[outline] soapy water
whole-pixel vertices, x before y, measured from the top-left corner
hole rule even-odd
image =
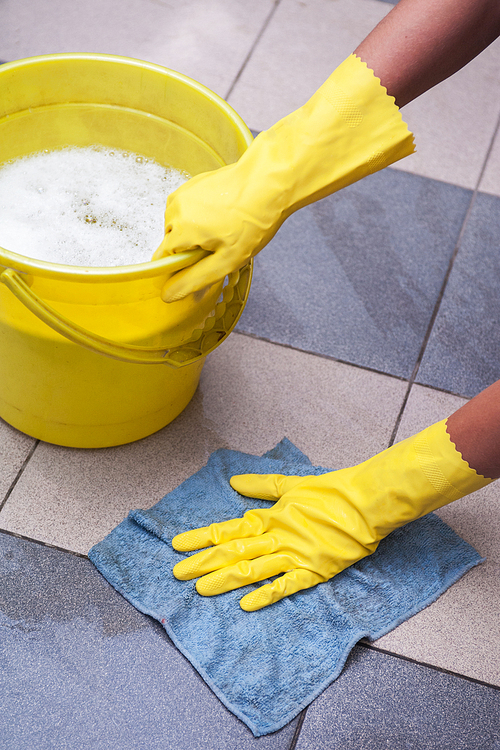
[[[154,161],[138,154],[98,147],[69,147],[58,150],[41,152],[11,161],[0,167],[0,247],[31,258],[67,265],[107,267],[148,262],[163,238],[166,197],[189,178],[187,174],[160,165]]]

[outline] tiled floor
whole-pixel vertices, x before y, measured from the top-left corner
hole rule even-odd
[[[251,297],[236,332],[208,358],[195,399],[174,423],[147,439],[116,449],[80,451],[39,443],[0,422],[0,547],[3,639],[0,733],[1,750],[178,748],[211,750],[239,748],[377,750],[384,748],[496,750],[500,749],[500,488],[495,484],[440,511],[440,516],[487,558],[435,603],[372,645],[356,646],[341,676],[301,716],[281,731],[258,739],[224,708],[155,622],[137,612],[105,583],[86,558],[86,552],[134,508],[150,506],[203,465],[212,451],[222,446],[261,455],[286,435],[317,464],[340,468],[357,462],[444,417],[500,376],[499,348],[500,134],[495,137],[500,115],[500,45],[498,41],[464,70],[406,108],[405,115],[416,136],[418,154],[292,217],[257,259]],[[300,105],[392,6],[380,0],[192,0],[174,3],[158,0],[85,0],[77,4],[56,0],[8,0],[0,5],[1,61],[52,52],[91,51],[139,57],[185,72],[227,98],[256,131]]]

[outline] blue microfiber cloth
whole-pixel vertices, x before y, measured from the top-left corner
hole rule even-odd
[[[207,465],[148,510],[136,510],[90,551],[89,558],[105,577],[134,607],[158,620],[181,652],[185,655],[226,707],[248,725],[256,737],[281,729],[338,677],[351,649],[361,638],[377,639],[437,599],[452,584],[483,558],[433,513],[395,531],[381,542],[376,552],[325,583],[285,599],[263,610],[247,614],[239,606],[239,598],[262,583],[210,598],[201,597],[195,590],[195,581],[182,582],[175,579],[171,568],[186,555],[174,551],[170,542],[177,533],[243,515],[250,508],[271,506],[269,502],[241,497],[228,485],[230,476],[241,473],[321,474],[331,470],[312,466],[307,457],[286,439],[261,458],[222,448],[211,455]]]

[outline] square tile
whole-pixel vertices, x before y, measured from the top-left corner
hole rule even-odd
[[[399,380],[255,340],[234,333],[207,361],[198,391],[190,405],[173,423],[149,438],[118,448],[95,450],[73,450],[41,443],[0,515],[0,526],[5,529],[84,554],[122,520],[131,509],[150,507],[205,464],[211,452],[223,446],[261,456],[286,436],[316,464],[334,468],[356,464],[387,447],[407,386]]]
[[[189,0],[174,4],[165,0],[86,0],[80,3],[69,3],[64,0],[48,0],[38,8],[29,0],[18,0],[0,4],[0,26],[3,32],[0,42],[0,59],[13,60],[36,55],[69,52],[87,52],[112,54],[147,60],[174,69],[199,81],[224,97],[273,7],[273,0],[256,0],[250,4],[233,0]]]
[[[481,750],[498,748],[500,741],[500,691],[477,684],[387,655],[358,646],[352,653],[342,674],[309,708],[295,750],[384,750],[388,748],[400,750]]]
[[[277,342],[406,378],[412,374],[471,199],[470,192],[447,184],[387,169],[299,211],[288,219],[271,242],[256,258],[253,285],[247,306],[238,325],[239,330]]]
[[[248,729],[223,706],[155,621],[137,611],[112,589],[87,560],[0,533],[0,567],[2,575],[2,603],[0,609],[3,635],[0,650],[2,661],[2,711],[0,717],[1,748],[52,750],[56,748],[106,750],[111,748],[160,750],[222,750],[230,747],[245,750],[257,747],[272,750],[288,750],[297,721],[291,723],[281,731],[256,741]]]
[[[500,317],[500,297],[498,291],[500,275],[500,256],[498,251],[500,234],[500,197],[478,193],[469,217],[461,243],[417,377],[418,382],[468,397],[473,396],[500,378],[500,361],[498,355],[500,344],[500,331],[498,325]]]
[[[500,519],[498,511],[500,496],[500,484],[496,482],[483,489],[438,510],[438,515],[485,558],[486,562],[474,568],[449,589],[434,603],[376,642],[381,648],[479,680],[500,686],[500,629],[498,613],[500,609]],[[396,439],[401,440],[450,415],[464,404],[467,400],[419,386],[413,386]]]

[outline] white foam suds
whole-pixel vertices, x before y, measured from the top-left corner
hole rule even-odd
[[[97,147],[83,148],[72,147],[32,155],[14,160],[0,167],[0,247],[25,256],[61,264],[84,266],[119,266],[149,261],[163,238],[164,213],[167,196],[188,179],[187,175],[175,170],[165,168],[153,161],[137,154]]]

